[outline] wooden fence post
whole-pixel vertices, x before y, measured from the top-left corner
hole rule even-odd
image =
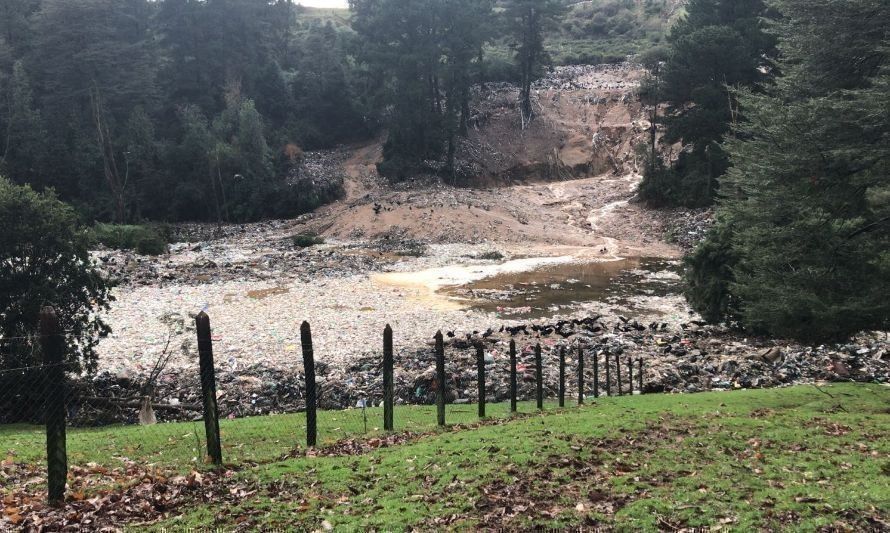
[[[643,367],[643,361],[641,357],[638,362],[639,362],[638,374],[639,388],[641,396],[644,392],[644,388]]]
[[[393,332],[391,327],[388,323],[384,329],[383,346],[383,385],[384,415],[384,431],[394,431],[394,426],[393,416],[394,392],[393,369]]]
[[[598,362],[599,358],[599,353],[598,355],[594,349],[593,358],[594,385],[593,392],[594,398],[599,398],[599,366]]]
[[[633,395],[634,384],[633,377],[633,362],[632,357],[629,357],[628,362],[628,369],[629,391],[629,395]]]
[[[536,372],[536,389],[537,407],[539,410],[543,410],[543,378],[542,363],[541,346],[539,342],[535,348]]]
[[[584,356],[583,347],[580,341],[578,343],[578,405],[582,405],[584,402],[585,383],[584,376]]]
[[[560,345],[559,366],[559,407],[565,407],[565,347]]]
[[[623,395],[621,380],[621,373],[620,369],[621,365],[620,359],[620,355],[616,353],[615,357],[616,369],[616,383],[617,391],[619,396]]]
[[[65,373],[64,368],[65,350],[63,334],[56,312],[52,307],[44,307],[39,316],[40,324],[41,346],[43,354],[43,362],[46,366],[44,375],[46,380],[45,416],[46,430],[48,503],[54,506],[63,504],[67,474],[65,386]]]
[[[480,419],[485,417],[486,398],[485,373],[484,347],[481,342],[476,344],[477,379],[478,383],[478,415]]]
[[[441,331],[438,331],[435,337],[436,367],[437,383],[436,403],[437,405],[437,421],[439,426],[445,427],[445,412],[446,380],[444,364],[444,340]]]
[[[606,380],[606,395],[607,397],[611,396],[611,381],[610,362],[610,358],[607,350],[604,355],[605,355],[604,360],[605,364]]]
[[[511,412],[514,413],[517,411],[517,394],[516,355],[516,345],[515,340],[511,339],[509,348],[510,352],[510,394]]]
[[[222,457],[218,413],[214,360],[209,316],[203,311],[196,316],[196,328],[198,340],[199,363],[203,405],[203,415],[207,445],[207,453],[214,465],[222,466]]]
[[[306,389],[306,413],[307,435],[307,447],[315,447],[317,443],[317,398],[316,381],[314,359],[314,352],[312,340],[310,323],[304,321],[301,326],[301,341],[304,365],[304,369]]]

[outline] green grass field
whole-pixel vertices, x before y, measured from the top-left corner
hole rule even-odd
[[[761,528],[812,531],[827,527],[860,531],[887,528],[890,503],[890,388],[880,385],[835,385],[684,395],[653,395],[600,399],[584,406],[559,409],[549,403],[545,414],[536,414],[532,404],[521,405],[527,416],[510,419],[504,405],[488,406],[493,419],[485,424],[436,430],[434,409],[427,407],[396,407],[397,430],[418,433],[403,443],[352,455],[282,458],[282,453],[302,440],[302,414],[227,421],[223,425],[226,462],[260,462],[233,468],[219,491],[227,498],[183,506],[164,521],[149,526],[156,529],[194,527],[365,530],[567,527],[606,527],[626,531],[713,527],[742,532]],[[363,441],[381,436],[374,430],[381,411],[368,410],[371,434],[365,436],[361,411],[319,413],[322,447],[349,436]],[[139,428],[109,428],[89,431],[72,430],[71,453],[79,461],[114,462],[111,443],[127,431],[147,431]],[[17,460],[41,458],[42,433],[37,429],[19,427],[0,431],[0,449],[16,448]],[[194,469],[193,452],[177,451],[177,446],[133,449],[132,460],[164,459],[169,469]],[[449,406],[449,423],[475,422],[475,405]],[[168,431],[172,440],[191,432],[193,424],[167,424],[150,429]]]
[[[202,464],[205,455],[203,421],[183,423],[169,423],[150,426],[108,426],[96,428],[67,428],[67,450],[70,465],[96,464],[108,468],[118,467],[127,462],[152,465],[160,469],[184,473]],[[263,416],[219,421],[225,464],[236,465],[244,463],[268,463],[305,446],[306,438],[305,414],[292,414]],[[382,408],[368,408],[364,414],[361,409],[319,412],[318,421],[319,446],[325,446],[346,438],[371,438],[382,434]],[[45,433],[41,426],[13,425],[0,427],[0,453],[12,457],[16,463],[41,463],[45,461]],[[396,406],[395,430],[421,433],[436,428],[435,406]],[[446,421],[450,424],[466,424],[477,420],[477,405],[448,405]],[[493,419],[509,417],[509,404],[493,404],[488,407],[487,414]],[[522,402],[518,411],[528,413],[536,411],[533,402]],[[546,402],[547,409],[556,407],[556,402]],[[364,427],[367,414],[367,433]]]

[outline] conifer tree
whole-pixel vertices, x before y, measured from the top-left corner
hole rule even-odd
[[[520,90],[520,108],[522,113],[523,127],[531,120],[533,113],[531,98],[531,87],[543,65],[549,61],[544,41],[545,30],[553,26],[565,9],[565,5],[557,0],[509,0],[506,7],[506,16],[509,33],[512,35],[518,69],[521,77]]]
[[[767,80],[772,71],[770,57],[774,54],[775,38],[766,31],[762,17],[768,13],[764,0],[691,0],[686,9],[687,15],[674,26],[669,36],[670,53],[661,73],[662,80],[660,91],[669,108],[663,120],[667,127],[663,141],[671,144],[681,141],[685,148],[671,168],[652,167],[647,171],[641,190],[642,197],[652,205],[684,205],[693,207],[711,204],[717,189],[717,179],[724,174],[730,164],[720,143],[744,111],[736,100],[733,89],[756,87]]]
[[[883,23],[890,19],[890,6],[881,0],[784,0],[778,4],[784,16],[781,27],[783,60],[779,66],[785,74],[767,94],[740,93],[746,120],[737,127],[737,137],[726,144],[733,165],[723,182],[718,227],[690,259],[690,300],[707,318],[736,320],[748,330],[815,341],[841,338],[864,329],[882,329],[890,326],[890,164],[890,38]]]

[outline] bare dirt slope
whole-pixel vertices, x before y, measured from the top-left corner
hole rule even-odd
[[[633,147],[644,139],[648,126],[635,95],[641,72],[628,66],[572,67],[559,70],[536,85],[536,117],[524,131],[516,106],[519,90],[505,83],[478,89],[473,130],[460,152],[461,163],[476,170],[474,182],[490,184],[485,188],[455,188],[430,179],[390,186],[377,176],[375,164],[381,156],[380,141],[354,148],[344,164],[346,199],[320,210],[300,224],[302,229],[338,239],[413,239],[436,243],[468,243],[491,242],[530,248],[565,247],[579,248],[577,255],[612,256],[639,255],[673,257],[680,251],[662,241],[664,226],[657,214],[630,202],[640,178]]]

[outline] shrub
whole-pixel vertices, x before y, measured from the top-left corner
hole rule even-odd
[[[39,193],[26,186],[16,186],[0,177],[0,265],[0,338],[11,342],[0,342],[0,370],[34,366],[41,363],[39,316],[42,306],[51,305],[57,309],[61,328],[64,332],[65,357],[71,371],[95,371],[97,357],[94,349],[99,339],[110,331],[97,312],[107,308],[112,299],[109,284],[94,267],[89,256],[87,236],[79,225],[73,209],[57,199],[53,191]],[[0,404],[0,420],[25,420],[33,418],[43,403],[41,395],[45,389],[30,381],[42,379],[40,373],[17,372],[9,373],[0,372],[0,388],[16,387],[22,394],[8,397],[13,404]]]
[[[300,248],[306,248],[322,244],[325,242],[323,238],[319,236],[315,235],[305,234],[300,234],[292,237],[293,243],[295,247]]]
[[[160,255],[166,253],[168,241],[164,232],[155,226],[143,225],[124,225],[104,224],[100,223],[95,225],[89,232],[91,244],[101,244],[109,248],[121,250],[133,250],[142,255]]]
[[[497,251],[490,251],[479,254],[475,254],[466,256],[468,258],[480,260],[491,260],[496,261],[503,260],[504,256],[501,252]]]

